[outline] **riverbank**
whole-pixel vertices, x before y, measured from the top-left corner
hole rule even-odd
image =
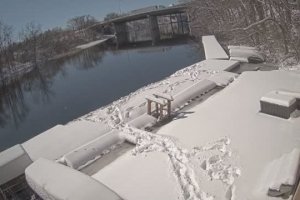
[[[36,65],[30,62],[26,63],[19,63],[11,67],[2,69],[1,75],[0,78],[0,82],[5,82],[5,84],[9,84],[11,80],[16,79],[18,79],[30,72],[36,67],[38,67],[40,65],[42,65],[47,62],[56,60],[75,55],[83,51],[96,46],[101,45],[105,45],[103,44],[113,38],[115,37],[111,35],[109,35],[104,37],[104,39],[94,41],[80,45],[76,46],[75,48],[71,49],[67,52],[60,54],[54,56],[45,60],[36,62],[38,66],[34,66]]]

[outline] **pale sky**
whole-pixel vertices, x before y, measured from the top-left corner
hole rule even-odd
[[[22,29],[23,26],[28,22],[33,21],[42,25],[43,30],[51,28],[58,26],[64,26],[67,20],[73,17],[82,15],[89,14],[95,17],[99,20],[103,19],[106,14],[111,12],[115,12],[119,13],[119,11],[124,12],[135,9],[153,5],[168,5],[176,2],[176,0],[107,0],[0,0],[0,19],[6,23],[13,26],[13,27],[16,32]]]

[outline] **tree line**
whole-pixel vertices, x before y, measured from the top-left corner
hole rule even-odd
[[[292,57],[296,58],[298,62],[300,59],[300,0],[221,0],[195,0],[191,1],[183,0],[184,3],[188,2],[188,8],[191,24],[192,33],[197,37],[209,34],[214,34],[222,41],[226,43],[242,44],[259,46],[268,50],[270,54],[279,54],[284,55],[285,58]]]
[[[21,67],[25,64],[36,65],[40,62],[66,54],[78,45],[102,38],[103,34],[108,34],[113,31],[110,29],[105,31],[97,29],[90,29],[86,28],[99,22],[95,18],[89,15],[85,15],[83,16],[75,17],[67,21],[67,27],[65,28],[58,27],[43,31],[41,25],[33,22],[27,23],[19,33],[14,33],[12,26],[0,21],[0,79],[3,74],[16,70],[16,68]],[[19,42],[16,42],[14,34],[19,36]]]

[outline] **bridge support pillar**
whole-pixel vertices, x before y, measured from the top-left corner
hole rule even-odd
[[[128,42],[128,36],[126,22],[122,22],[120,23],[113,23],[116,37],[117,43],[119,45],[127,44]]]
[[[158,44],[156,43],[160,41],[160,34],[157,18],[157,16],[153,16],[149,15],[148,18],[149,20],[150,30],[152,42],[152,45]]]

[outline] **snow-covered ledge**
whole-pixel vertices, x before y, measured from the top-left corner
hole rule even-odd
[[[121,200],[122,198],[113,191],[98,181],[82,173],[71,168],[43,158],[40,158],[28,167],[25,172],[26,179],[31,188],[43,199],[64,200],[97,200],[101,199],[110,200]]]

